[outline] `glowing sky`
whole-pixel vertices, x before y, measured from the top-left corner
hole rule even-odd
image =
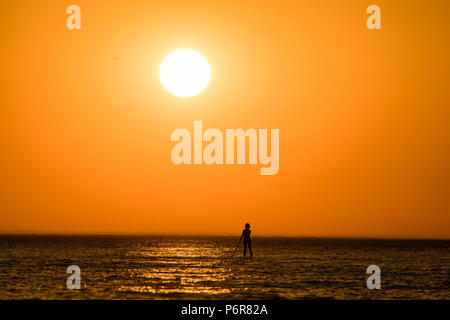
[[[376,1],[381,8],[382,30],[367,30],[365,9],[372,1],[222,1],[75,1],[81,8],[82,30],[68,30],[65,25],[67,1],[2,1],[1,29],[0,144],[0,232],[239,234],[245,222],[251,222],[254,235],[428,237],[450,238],[450,127],[449,58],[450,3],[446,1]],[[255,166],[176,166],[171,161],[171,132],[178,127],[192,129],[193,120],[202,120],[204,128],[276,128],[280,130],[280,170],[275,176],[261,176]],[[207,89],[199,95],[185,99],[173,96],[164,89],[159,78],[160,64],[167,55],[180,48],[200,51],[210,64],[212,77]]]

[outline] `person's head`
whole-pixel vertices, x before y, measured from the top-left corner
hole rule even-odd
[[[245,226],[246,229],[249,229],[250,228],[250,224],[248,223],[246,223]]]

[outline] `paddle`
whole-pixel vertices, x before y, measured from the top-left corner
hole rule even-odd
[[[239,240],[239,241],[232,255],[233,258],[234,256],[234,255],[237,249],[238,248],[242,238],[242,236]]]

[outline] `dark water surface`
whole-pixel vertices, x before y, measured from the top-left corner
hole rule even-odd
[[[0,236],[0,299],[313,299],[320,298],[343,299],[450,299],[450,240],[389,240],[343,239],[269,238],[253,238],[254,255],[253,259],[241,257],[242,249],[232,258],[230,258],[238,239],[227,237],[127,236]],[[381,290],[368,290],[366,286],[366,268],[373,263],[381,268]],[[66,270],[69,265],[78,265],[81,269],[82,290],[69,290],[66,286],[67,275]]]

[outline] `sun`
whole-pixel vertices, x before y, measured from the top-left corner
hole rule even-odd
[[[211,73],[209,65],[206,59],[198,52],[191,50],[183,50],[185,49],[175,51],[168,55],[161,64],[160,71],[160,79],[164,87],[172,94],[179,97],[190,97],[198,94],[206,88],[211,78]]]

